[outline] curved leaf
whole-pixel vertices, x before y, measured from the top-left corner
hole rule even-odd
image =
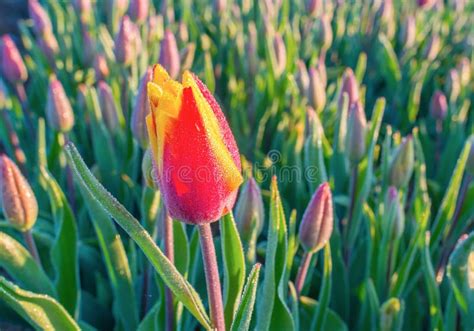
[[[231,331],[245,331],[249,329],[253,311],[257,289],[261,265],[257,263],[252,269],[249,275],[239,303],[238,302],[238,307],[231,325]]]

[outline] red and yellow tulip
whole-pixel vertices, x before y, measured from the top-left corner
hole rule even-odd
[[[242,184],[241,167],[238,149],[231,131],[218,104],[206,86],[193,74],[187,71],[183,73],[182,83],[173,80],[162,66],[156,65],[153,71],[153,80],[148,83],[148,95],[152,112],[147,116],[147,126],[158,184],[171,217],[193,224],[201,224],[215,221],[231,210],[235,202],[238,187]]]

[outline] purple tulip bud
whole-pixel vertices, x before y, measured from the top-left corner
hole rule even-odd
[[[323,1],[321,0],[307,0],[306,3],[306,9],[309,15],[315,16],[323,11]]]
[[[462,86],[464,87],[469,85],[470,84],[471,74],[471,65],[469,59],[466,57],[462,57],[462,58],[458,65],[457,64],[457,68]]]
[[[74,114],[70,103],[67,97],[61,82],[54,77],[52,77],[49,82],[47,102],[46,111],[46,115],[48,123],[52,128],[60,132],[64,133],[69,132],[72,128],[74,124]]]
[[[357,100],[350,108],[348,116],[348,120],[346,140],[346,149],[347,155],[352,165],[357,165],[361,161],[365,154],[366,150],[366,138],[367,124],[366,119],[365,112],[361,103]]]
[[[470,175],[474,175],[474,135],[471,135],[468,139],[468,140],[470,144],[470,150],[468,158],[466,165],[466,172],[470,174]]]
[[[326,181],[325,183],[321,184],[312,197],[304,213],[299,230],[299,239],[305,251],[313,253],[324,247],[329,240],[333,229],[333,215],[332,196],[329,185]]]
[[[309,79],[308,98],[309,102],[316,111],[318,114],[323,110],[326,103],[326,93],[324,85],[319,75],[318,71],[314,68],[309,68]]]
[[[97,81],[104,80],[109,76],[109,70],[106,58],[103,54],[97,54],[94,59],[94,68],[96,79]]]
[[[249,72],[252,77],[256,75],[258,68],[257,40],[258,40],[256,27],[254,22],[250,22],[248,28],[249,29],[248,38],[246,45],[246,55],[248,63],[248,68]]]
[[[114,132],[119,127],[119,123],[118,112],[112,91],[109,85],[104,81],[99,81],[98,86],[98,91],[99,101],[103,118],[106,125],[110,132]]]
[[[279,77],[284,71],[286,67],[286,60],[287,62],[286,56],[287,56],[285,43],[282,37],[279,33],[276,33],[274,37],[273,44],[274,51],[275,57],[275,64],[274,71],[276,76]]]
[[[385,213],[393,213],[392,226],[392,233],[395,239],[399,239],[403,233],[405,225],[405,216],[404,211],[399,199],[397,189],[393,186],[389,186],[385,200],[386,209]]]
[[[309,84],[309,75],[305,64],[302,60],[298,60],[297,63],[297,69],[295,77],[299,90],[301,95],[306,96],[308,92]]]
[[[90,22],[91,15],[92,11],[91,1],[89,0],[74,0],[73,3],[74,8],[79,14],[80,22],[84,24]]]
[[[146,122],[146,118],[150,111],[150,107],[148,99],[147,88],[147,83],[153,80],[153,70],[149,67],[141,79],[139,86],[138,93],[136,98],[131,120],[131,130],[135,138],[144,149],[148,146],[148,134]]]
[[[159,62],[167,71],[172,78],[176,79],[180,72],[180,58],[176,40],[174,35],[171,31],[167,29],[161,44],[160,51]]]
[[[131,0],[130,5],[128,9],[128,13],[131,19],[136,22],[141,22],[145,21],[148,14],[149,4],[149,0]]]
[[[418,7],[428,9],[432,7],[435,4],[436,0],[417,0],[417,3]]]
[[[121,21],[119,31],[116,36],[115,41],[115,52],[116,60],[120,63],[125,65],[129,65],[133,61],[134,61],[139,51],[140,51],[138,46],[141,45],[140,36],[137,28],[129,18],[128,16],[124,16]]]
[[[407,185],[410,179],[413,172],[414,164],[414,145],[412,136],[410,135],[403,139],[402,143],[398,147],[393,155],[390,167],[389,177],[390,185],[392,185],[399,189]]]
[[[53,33],[49,32],[51,33],[45,33],[38,41],[38,46],[41,50],[51,67],[55,67],[55,60],[56,56],[59,52],[59,46],[56,38]]]
[[[13,41],[9,35],[2,35],[1,52],[1,70],[5,78],[13,85],[26,81],[28,75],[26,67],[20,54],[18,49]]]
[[[29,15],[33,21],[33,25],[36,32],[39,36],[48,33],[52,33],[52,25],[49,17],[47,13],[37,0],[29,0],[28,5]]]
[[[253,177],[250,177],[241,188],[239,198],[235,210],[235,216],[239,232],[244,242],[250,241],[254,230],[255,229],[257,237],[260,234],[263,228],[264,220],[264,207],[260,189],[257,183]]]
[[[321,16],[320,23],[320,32],[319,39],[321,43],[321,48],[323,52],[326,52],[330,47],[333,41],[333,33],[329,16],[325,14]]]
[[[431,99],[430,108],[430,112],[432,117],[437,120],[444,120],[447,114],[448,109],[448,105],[447,100],[445,96],[441,91],[437,90],[433,95]]]
[[[416,20],[415,16],[411,15],[408,15],[404,21],[400,31],[400,41],[402,45],[403,45],[405,49],[410,49],[415,44],[416,38]]]
[[[456,100],[458,97],[460,93],[461,89],[461,84],[459,75],[457,70],[455,69],[451,69],[448,74],[445,84],[445,91],[449,96],[451,101],[452,100]]]
[[[348,101],[349,110],[353,103],[359,100],[359,90],[357,81],[351,68],[347,68],[344,73],[343,78],[341,92],[340,92],[338,104],[341,109],[343,102],[343,96],[345,92],[348,96]]]
[[[424,49],[423,55],[428,61],[432,61],[435,60],[440,50],[441,46],[441,42],[439,37],[437,34],[433,34],[430,38]]]
[[[38,205],[33,191],[27,181],[13,161],[9,159],[6,155],[2,154],[0,156],[0,196],[3,208],[3,212],[6,218],[11,224],[15,228],[20,231],[27,231],[33,227],[37,219],[38,211]]]

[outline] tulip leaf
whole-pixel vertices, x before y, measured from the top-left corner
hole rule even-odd
[[[189,245],[184,223],[174,220],[172,221],[173,227],[173,231],[174,247],[176,248],[174,252],[174,263],[179,272],[186,278],[187,278],[189,266]]]
[[[379,63],[379,67],[390,85],[394,87],[401,78],[401,72],[397,57],[393,48],[390,42],[384,34],[380,34],[378,38],[379,46],[377,55]]]
[[[153,240],[148,233],[132,215],[103,187],[91,173],[80,156],[76,148],[71,142],[66,147],[68,159],[78,181],[82,181],[84,185],[99,203],[130,236],[137,244],[166,284],[173,292],[177,299],[183,303],[205,328],[211,328],[210,321],[199,296],[195,289],[185,279],[171,262],[166,257]]]
[[[324,257],[323,278],[319,298],[319,304],[316,310],[316,313],[313,318],[311,330],[325,330],[325,324],[330,297],[332,284],[332,262],[330,246],[329,244],[326,244],[324,251]]]
[[[73,330],[81,330],[74,320],[60,304],[52,298],[43,294],[38,294],[24,290],[0,276],[0,298],[8,304],[8,305],[33,326],[38,329],[47,330],[62,330],[66,331]]]
[[[224,300],[225,304],[224,311],[226,326],[231,324],[238,306],[238,301],[241,295],[242,290],[244,286],[246,269],[245,268],[245,260],[243,248],[233,215],[231,212],[221,218],[220,225],[221,235],[222,253],[224,265]]]
[[[128,260],[125,249],[120,236],[108,214],[103,210],[99,204],[80,181],[80,190],[88,210],[90,218],[95,230],[103,256],[107,271],[114,293],[116,307],[117,305],[116,318],[121,321],[125,330],[135,330],[138,323],[138,313],[135,305],[130,303],[136,302],[132,279]]]
[[[474,232],[471,232],[468,238],[459,243],[451,255],[447,268],[447,272],[454,295],[461,313],[463,328],[460,329],[470,330],[474,329]]]
[[[49,198],[55,222],[56,234],[55,240],[51,249],[51,255],[56,274],[55,284],[59,302],[66,308],[68,312],[74,316],[78,307],[79,297],[79,280],[78,249],[77,244],[78,240],[77,229],[74,215],[64,194],[57,182],[43,166],[40,170],[40,175],[47,191]]]
[[[255,264],[250,273],[248,277],[241,297],[238,303],[238,307],[233,319],[231,327],[231,331],[244,331],[249,330],[257,291],[259,277],[260,271],[260,264]]]
[[[290,312],[286,304],[286,290],[287,284],[284,284],[286,279],[287,239],[287,233],[285,217],[280,197],[277,186],[276,177],[272,179],[271,192],[270,214],[269,221],[263,286],[258,307],[257,330],[271,330],[280,329],[289,331],[294,330],[294,323]]]
[[[319,307],[320,303],[313,299],[308,297],[302,296],[300,299],[300,313],[301,321],[300,330],[310,330],[310,323],[312,322],[315,312]],[[336,331],[347,331],[348,329],[344,321],[340,318],[338,314],[328,308],[326,316],[325,330]]]
[[[160,326],[164,325],[164,321],[159,321],[163,323],[159,324],[158,324],[158,320],[159,314],[161,307],[161,301],[159,301],[152,307],[143,319],[138,326],[137,331],[144,331],[163,330]]]
[[[48,277],[43,270],[37,263],[26,249],[16,240],[5,233],[0,232],[0,267],[4,269],[11,277],[25,289],[37,293],[46,294],[50,296],[55,296],[55,290],[53,285]]]

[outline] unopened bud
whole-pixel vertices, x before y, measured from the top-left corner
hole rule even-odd
[[[399,189],[407,185],[411,177],[413,171],[414,165],[414,145],[412,136],[405,137],[396,150],[391,163],[389,176],[390,178],[390,184],[394,186]]]
[[[150,111],[150,107],[148,99],[147,90],[147,83],[153,80],[153,72],[151,68],[148,68],[142,78],[140,82],[138,91],[134,107],[132,114],[131,123],[131,130],[135,138],[143,148],[148,147],[148,134],[146,122],[146,118]]]
[[[306,120],[305,131],[304,133],[306,138],[308,138],[312,139],[317,138],[315,139],[322,137],[322,136],[324,132],[321,122],[318,115],[314,109],[310,107],[308,107],[306,111]]]
[[[161,39],[164,33],[163,32],[163,17],[160,15],[153,15],[149,17],[148,22],[148,42],[149,44],[154,43]]]
[[[74,114],[71,105],[61,82],[54,77],[52,77],[49,82],[47,102],[46,111],[46,115],[48,123],[52,128],[60,132],[66,133],[70,131],[74,125]]]
[[[189,34],[187,25],[183,22],[181,21],[178,26],[178,35],[180,42],[184,44],[188,42],[189,40]]]
[[[225,0],[214,0],[213,2],[213,6],[215,11],[218,15],[222,14],[225,10],[227,5],[227,1]]]
[[[257,183],[253,177],[250,177],[242,187],[240,192],[238,201],[235,210],[235,216],[239,232],[244,242],[247,242],[251,239],[254,228],[257,236],[260,234],[263,228],[264,220],[264,207],[260,189]]]
[[[46,11],[41,5],[38,0],[28,0],[28,7],[29,15],[33,21],[33,26],[36,32],[39,36],[43,35],[47,33],[52,33],[52,25],[49,17]]]
[[[441,91],[437,90],[433,95],[431,99],[430,108],[430,112],[432,117],[437,120],[442,120],[446,117],[448,109],[448,105],[447,100],[445,96]]]
[[[108,129],[113,132],[117,129],[119,125],[118,112],[112,91],[109,85],[104,81],[100,81],[98,84],[98,94],[101,111],[103,118]]]
[[[114,48],[116,60],[121,64],[128,65],[133,62],[140,51],[141,45],[140,35],[138,29],[130,19],[128,16],[124,16],[121,21],[119,30],[116,36],[115,41],[115,48]]]
[[[349,159],[353,165],[357,165],[364,156],[366,151],[366,139],[367,123],[366,119],[365,112],[361,103],[357,100],[350,108],[348,116],[348,120],[346,140],[346,149],[347,155]]]
[[[327,84],[327,73],[326,68],[325,61],[324,57],[320,56],[318,60],[317,67],[318,68],[316,68],[319,74],[321,81],[326,88]]]
[[[83,48],[82,55],[83,64],[88,67],[92,65],[94,60],[96,51],[95,47],[95,43],[90,34],[88,30],[84,29],[82,31],[82,44]]]
[[[304,213],[299,230],[299,239],[305,251],[314,253],[324,247],[329,240],[333,229],[333,218],[332,195],[328,183],[326,182],[319,186],[319,187],[313,195]]]
[[[408,15],[404,21],[400,31],[400,41],[402,45],[403,45],[405,49],[410,49],[414,44],[416,40],[416,20],[415,16],[411,15]]]
[[[431,61],[435,60],[440,50],[441,46],[441,42],[439,37],[437,34],[433,34],[430,38],[424,49],[424,53],[423,51],[424,56],[427,60]]]
[[[73,3],[74,8],[79,14],[80,22],[84,24],[90,22],[91,14],[92,13],[91,9],[92,9],[90,0],[74,0]]]
[[[386,213],[393,213],[392,225],[393,235],[396,239],[400,238],[403,233],[405,225],[405,216],[404,211],[399,199],[397,190],[394,186],[390,186],[388,189],[385,201]]]
[[[308,92],[309,84],[309,75],[305,64],[302,60],[298,60],[297,63],[297,70],[295,75],[295,79],[298,86],[299,91],[302,96],[306,96]]]
[[[426,9],[428,9],[432,7],[436,1],[437,0],[417,0],[417,3],[418,7]]]
[[[455,69],[451,69],[448,74],[445,85],[445,91],[448,95],[450,98],[450,100],[455,100],[459,97],[461,90],[461,84],[459,75],[457,70]]]
[[[1,70],[4,76],[12,85],[16,85],[18,83],[26,81],[28,76],[26,67],[20,54],[18,49],[13,41],[9,35],[3,35],[1,41],[1,55],[0,59],[1,63]]]
[[[309,82],[308,95],[308,99],[310,103],[316,111],[318,114],[323,110],[326,103],[326,93],[324,85],[321,80],[318,71],[314,68],[309,68]]]
[[[470,150],[467,161],[466,166],[466,172],[470,174],[470,175],[474,175],[474,135],[471,135],[469,139],[468,140],[470,144]]]
[[[33,227],[37,219],[38,211],[38,205],[34,193],[29,184],[16,165],[5,155],[0,155],[0,196],[3,208],[3,212],[6,218],[12,225],[14,227],[20,231],[27,231]]]
[[[328,15],[325,14],[321,16],[320,23],[320,33],[319,37],[321,45],[321,49],[325,52],[329,49],[333,41],[333,33],[330,20]]]
[[[176,40],[174,35],[168,28],[165,32],[164,37],[161,43],[160,50],[159,62],[167,71],[172,78],[176,79],[180,72],[180,58]]]
[[[359,90],[357,81],[355,76],[351,68],[347,68],[345,71],[343,76],[341,92],[340,92],[338,104],[341,109],[343,102],[343,95],[346,94],[348,95],[348,105],[349,107],[354,103],[359,100]]]
[[[396,320],[402,309],[400,300],[397,298],[390,298],[381,306],[380,311],[380,331],[389,331],[394,329]]]
[[[145,21],[148,14],[149,2],[149,0],[131,0],[130,3],[128,10],[128,13],[131,19],[136,22],[141,22]]]
[[[471,65],[469,60],[467,57],[463,57],[459,63],[457,67],[462,86],[464,87],[469,85],[471,82],[470,83],[471,75]]]
[[[38,47],[41,49],[49,64],[53,67],[55,66],[55,58],[56,56],[59,52],[59,46],[56,38],[52,32],[48,32],[50,33],[46,33],[41,37],[39,38],[38,43]]]
[[[274,71],[276,76],[279,77],[284,71],[286,67],[286,47],[284,41],[282,37],[279,33],[276,33],[273,41],[273,45],[275,57],[275,62]]]
[[[152,154],[150,149],[146,149],[144,154],[143,157],[141,166],[142,170],[142,175],[145,182],[147,186],[153,189],[156,189],[155,178],[154,174],[153,159]]]
[[[88,110],[88,89],[87,85],[83,84],[80,84],[77,89],[76,104],[78,109]]]
[[[106,58],[103,54],[97,54],[94,59],[94,66],[95,76],[97,81],[105,80],[109,75],[109,70]]]
[[[322,12],[323,6],[323,1],[321,0],[307,0],[306,3],[306,9],[309,15],[315,16]]]

